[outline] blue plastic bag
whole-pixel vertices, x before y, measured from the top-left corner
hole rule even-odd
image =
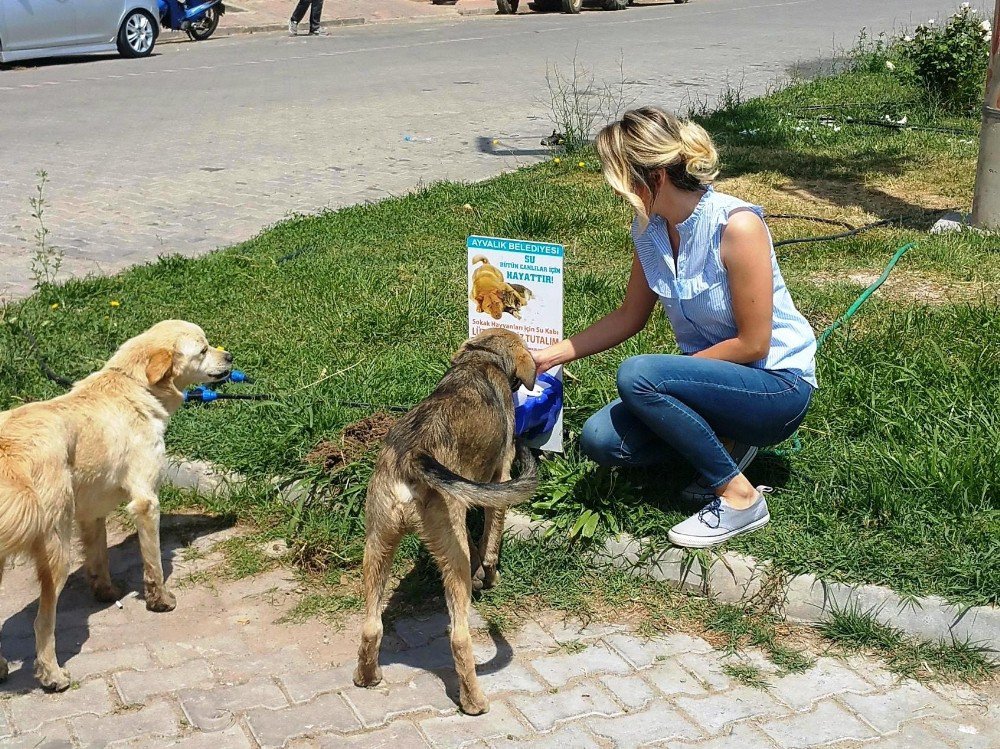
[[[563,384],[559,379],[544,372],[537,377],[535,391],[527,392],[520,390],[514,392],[515,414],[515,436],[530,439],[551,432],[555,425],[561,411],[563,402]]]

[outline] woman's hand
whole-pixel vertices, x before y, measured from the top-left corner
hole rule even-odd
[[[563,340],[540,351],[530,352],[536,364],[536,374],[541,374],[569,360],[566,355],[568,348],[571,352],[571,343],[567,340]]]

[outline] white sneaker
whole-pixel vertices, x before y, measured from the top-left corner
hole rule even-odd
[[[757,488],[758,499],[748,508],[740,510],[731,507],[718,497],[697,513],[673,527],[669,532],[668,537],[671,543],[677,546],[692,548],[704,548],[719,544],[737,535],[758,529],[769,523],[770,517],[764,494],[773,491],[770,487],[761,486]]]
[[[704,476],[699,476],[680,492],[681,499],[692,504],[711,502],[716,496]],[[741,474],[754,459],[758,453],[758,447],[735,442],[728,451],[736,463],[738,469]]]
[[[288,27],[289,33],[292,36],[298,36],[298,24],[290,19]]]

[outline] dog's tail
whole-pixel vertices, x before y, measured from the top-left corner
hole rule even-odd
[[[490,264],[489,259],[484,255],[480,254],[476,255],[472,258],[471,264],[475,265],[480,262],[486,265]]]
[[[44,520],[40,499],[32,488],[24,486],[22,487],[9,487],[10,491],[0,491],[0,555],[7,557],[29,550],[44,532]]]
[[[426,454],[420,456],[417,461],[422,473],[422,478],[430,487],[468,507],[475,506],[496,509],[504,509],[530,499],[537,487],[537,462],[527,447],[518,445],[518,458],[522,471],[518,478],[510,481],[497,483],[478,483],[466,480],[441,464],[431,456]]]

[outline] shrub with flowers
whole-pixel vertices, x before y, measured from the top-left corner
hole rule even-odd
[[[962,7],[942,24],[933,19],[918,26],[912,35],[905,35],[899,39],[896,48],[907,65],[897,67],[915,77],[927,93],[932,102],[954,112],[975,113],[982,103],[992,30],[989,21],[985,20],[966,2]],[[891,61],[886,61],[890,71],[896,67]]]

